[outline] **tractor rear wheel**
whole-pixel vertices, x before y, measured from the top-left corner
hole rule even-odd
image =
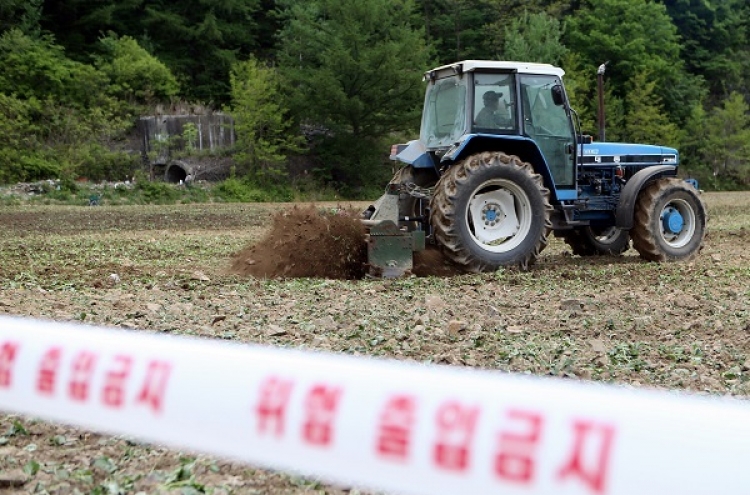
[[[607,255],[619,255],[627,251],[630,246],[630,237],[628,232],[617,228],[613,226],[609,227],[594,227],[589,226],[562,232],[562,239],[569,245],[574,255],[584,256]]]
[[[672,178],[657,179],[645,187],[639,194],[634,213],[634,224],[631,234],[633,245],[643,259],[653,261],[665,261],[689,259],[700,250],[705,235],[707,215],[704,204],[695,188],[683,181]]]
[[[515,265],[525,269],[532,265],[546,245],[551,226],[550,215],[549,190],[544,187],[541,176],[535,172],[530,164],[521,161],[518,157],[498,152],[485,152],[471,156],[450,168],[441,178],[436,186],[431,202],[431,220],[434,236],[448,258],[471,271],[492,271],[501,266]]]

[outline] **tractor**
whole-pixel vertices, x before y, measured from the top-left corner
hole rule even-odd
[[[470,272],[492,271],[504,265],[528,269],[538,258],[552,233],[565,241],[576,255],[620,255],[632,246],[647,261],[685,260],[694,256],[701,247],[706,231],[707,213],[694,179],[678,180],[679,152],[674,148],[654,145],[595,142],[581,132],[580,119],[569,103],[562,80],[565,71],[550,64],[468,60],[438,67],[425,73],[426,90],[419,139],[393,146],[390,157],[401,165],[381,197],[362,214],[368,229],[369,270],[374,276],[398,277],[412,269],[412,251],[423,249],[427,241],[438,245],[448,259]]]

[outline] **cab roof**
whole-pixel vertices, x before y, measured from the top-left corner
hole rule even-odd
[[[430,73],[439,73],[448,70],[467,72],[478,70],[511,70],[521,73],[551,75],[562,77],[565,72],[561,68],[548,64],[526,62],[506,61],[470,60],[465,60],[438,67],[425,73],[425,78],[429,78]]]

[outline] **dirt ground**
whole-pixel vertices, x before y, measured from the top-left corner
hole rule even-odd
[[[320,205],[289,215],[293,205],[189,205],[150,207],[0,207],[0,313],[201,337],[545,375],[628,385],[748,397],[750,388],[750,193],[704,194],[709,210],[709,233],[700,256],[690,262],[661,264],[643,262],[632,250],[619,257],[576,257],[555,238],[531,271],[501,270],[486,275],[454,274],[442,267],[436,275],[393,280],[361,280],[345,267],[329,278],[294,278],[293,264],[304,266],[315,260],[342,260],[352,253],[337,252],[321,238],[318,244],[283,243],[283,234],[268,241],[269,227],[276,218],[285,234],[298,241],[319,219],[312,214],[320,208],[333,209],[340,205]],[[16,416],[0,416],[0,493],[109,494],[132,493],[295,494],[310,493],[351,494],[358,490],[328,486],[315,479],[274,472]],[[442,262],[439,253],[430,250],[417,262],[429,266]],[[285,274],[285,278],[259,278],[259,269]],[[351,230],[351,245],[362,234]],[[339,217],[322,217],[327,226]]]

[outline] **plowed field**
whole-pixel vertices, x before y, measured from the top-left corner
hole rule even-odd
[[[261,279],[239,268],[268,233],[275,213],[292,209],[292,205],[194,205],[134,207],[0,207],[0,313],[175,334],[494,369],[713,394],[750,395],[750,193],[704,194],[709,210],[709,230],[704,249],[695,260],[683,263],[655,264],[642,261],[633,250],[620,257],[573,257],[561,240],[554,239],[531,271],[502,270],[483,275],[453,274],[433,252],[421,262],[441,266],[433,275],[388,281],[311,278]],[[0,415],[0,493],[235,493],[240,494],[357,493],[349,489],[330,487],[314,479],[272,472],[20,417]],[[302,248],[306,259],[330,260],[331,250],[323,244],[319,253],[309,243],[277,252],[282,267]],[[303,237],[309,224],[291,223],[284,228]]]

